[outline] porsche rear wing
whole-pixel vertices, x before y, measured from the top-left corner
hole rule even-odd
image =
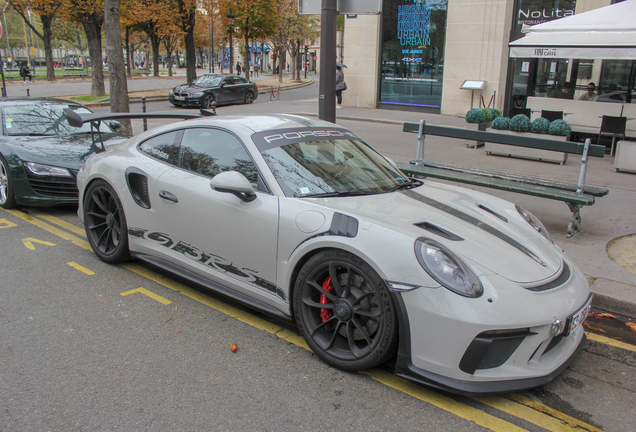
[[[66,108],[66,114],[68,123],[74,127],[81,127],[86,123],[91,123],[91,133],[93,140],[93,148],[96,153],[105,152],[105,148],[99,127],[99,122],[106,120],[141,119],[164,119],[169,118],[186,119],[206,117],[211,116],[215,116],[217,112],[203,109],[199,109],[199,113],[178,113],[174,112],[162,113],[127,113],[123,112],[109,113],[95,113],[79,114],[71,109]],[[95,136],[96,131],[98,135],[101,147],[96,144]]]

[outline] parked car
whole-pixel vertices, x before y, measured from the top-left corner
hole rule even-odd
[[[93,153],[92,146],[91,126],[87,124],[79,129],[70,126],[67,121],[65,109],[69,108],[78,113],[91,113],[83,105],[59,99],[49,98],[2,98],[0,102],[0,109],[2,116],[2,135],[0,139],[0,207],[7,209],[18,205],[33,206],[50,206],[60,204],[77,204],[78,192],[76,185],[76,175],[88,156]],[[102,122],[98,125],[106,145],[124,141],[128,137],[115,131],[120,126],[116,121],[108,125]]]
[[[133,258],[143,260],[278,317],[295,320],[307,344],[325,363],[348,372],[371,368],[395,357],[395,373],[419,383],[459,393],[490,393],[511,391],[546,384],[564,369],[580,351],[585,338],[582,323],[590,309],[591,297],[585,276],[552,239],[539,220],[529,212],[504,200],[458,186],[407,178],[397,167],[350,131],[336,124],[289,115],[210,117],[171,124],[140,134],[123,144],[91,156],[77,178],[81,199],[79,212],[92,248],[104,262],[117,263]]]
[[[615,92],[606,93],[598,96],[596,100],[598,102],[605,102],[624,103],[626,102],[628,91],[613,91]],[[632,102],[636,101],[636,91],[632,90],[631,94]]]
[[[211,108],[214,101],[218,105],[223,105],[241,103],[251,104],[258,96],[258,87],[254,82],[250,82],[246,79],[237,75],[205,74],[199,77],[192,85],[183,84],[172,89],[169,94],[169,102],[176,106]]]

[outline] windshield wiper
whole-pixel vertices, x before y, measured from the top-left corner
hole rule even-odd
[[[385,193],[387,193],[402,190],[410,189],[414,187],[418,186],[418,182],[412,181],[408,180],[410,181],[400,183],[386,190]]]
[[[308,195],[304,195],[300,196],[303,198],[312,197],[310,198],[332,197],[355,196],[360,196],[376,194],[378,192],[372,191],[338,191],[336,192],[331,192],[321,193]]]

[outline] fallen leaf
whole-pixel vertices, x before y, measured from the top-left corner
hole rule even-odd
[[[237,350],[237,344],[232,344],[228,343],[230,345],[230,349],[234,354]]]
[[[630,329],[633,333],[636,333],[636,323],[628,322],[626,323],[625,323]]]
[[[589,329],[599,332],[606,333],[603,329],[596,327],[588,326]]]
[[[622,337],[614,337],[615,340],[622,340]]]
[[[105,301],[99,298],[97,298],[98,300],[104,303],[107,303]]]
[[[171,317],[165,321],[164,320],[164,324],[168,322],[172,319],[174,318],[172,317]]]
[[[599,318],[616,318],[616,316],[609,313],[591,312],[588,315],[592,317]]]
[[[178,332],[182,332],[182,329],[179,329],[177,332],[180,333]]]

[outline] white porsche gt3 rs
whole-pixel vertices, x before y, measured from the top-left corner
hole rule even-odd
[[[276,316],[295,320],[309,347],[330,366],[351,371],[374,367],[394,357],[396,374],[433,387],[465,394],[504,392],[546,384],[572,362],[585,340],[582,325],[592,301],[585,276],[554,242],[540,222],[528,211],[495,197],[447,184],[410,179],[350,131],[334,124],[288,115],[197,118],[160,127],[92,156],[77,176],[80,199],[79,213],[92,248],[101,259],[112,264],[132,258],[142,260]]]

